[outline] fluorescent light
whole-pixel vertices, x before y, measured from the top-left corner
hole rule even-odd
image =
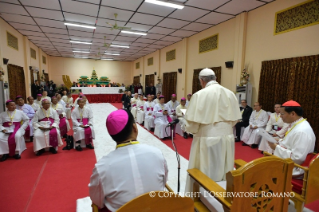
[[[75,56],[75,58],[78,58],[87,59],[88,57]]]
[[[118,54],[109,53],[105,53],[106,55],[110,55],[119,56],[121,54],[116,53]]]
[[[104,58],[100,60],[114,60],[111,58],[106,58],[104,59]]]
[[[88,28],[92,29],[96,29],[96,27],[94,26],[83,25],[68,23],[64,23],[64,25],[72,26],[79,27]]]
[[[170,7],[178,9],[182,9],[185,7],[182,5],[172,3],[166,2],[155,0],[145,0],[145,2],[146,2],[158,5]]]
[[[71,40],[70,42],[73,43],[86,44],[92,45],[91,44],[93,43],[88,42],[74,41]]]
[[[89,53],[91,52],[79,51],[72,51],[75,53]]]
[[[113,44],[109,46],[114,47],[125,48],[129,48],[129,46],[128,46],[114,45]]]
[[[121,31],[121,33],[133,34],[138,35],[143,35],[144,36],[148,34],[140,32],[124,31]]]

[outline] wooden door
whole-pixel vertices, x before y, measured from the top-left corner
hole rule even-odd
[[[48,73],[44,73],[45,78],[45,82],[48,82],[49,81],[49,77]]]
[[[25,100],[26,98],[26,92],[25,79],[24,70],[22,67],[10,64],[7,66],[8,70],[9,89],[10,95],[10,99],[15,100],[16,96],[21,95]]]

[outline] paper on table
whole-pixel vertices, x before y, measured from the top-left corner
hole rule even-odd
[[[181,109],[182,113],[185,115],[187,110],[188,109]]]
[[[6,131],[5,133],[9,134],[14,132],[14,127],[5,127]],[[14,126],[13,124],[12,126]]]
[[[268,132],[263,129],[259,129],[259,130],[258,134],[263,137],[266,141],[268,141],[272,143],[276,143],[278,142],[274,139],[275,138],[271,136]]]

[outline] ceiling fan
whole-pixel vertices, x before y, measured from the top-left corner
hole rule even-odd
[[[106,22],[107,24],[111,26],[111,30],[115,30],[113,29],[120,30],[129,30],[132,28],[130,27],[118,26],[117,23],[117,15],[119,14],[115,13],[114,12],[115,20],[115,24],[114,25],[108,22]]]
[[[109,48],[111,44],[107,43],[106,43],[105,39],[106,41],[106,36],[104,36],[104,45],[103,46],[107,48]]]

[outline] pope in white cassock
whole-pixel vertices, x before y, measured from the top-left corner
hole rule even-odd
[[[298,102],[291,100],[282,105],[281,109],[280,109],[283,122],[290,124],[284,138],[279,140],[278,144],[268,142],[269,146],[274,150],[274,155],[283,158],[290,158],[297,164],[301,165],[305,160],[308,154],[313,152],[314,150],[316,138],[313,130],[309,123],[306,119],[302,117],[303,113],[302,108]],[[301,178],[304,173],[302,169],[294,167],[293,172],[293,178]]]
[[[78,151],[82,151],[81,142],[81,140],[84,140],[85,142],[86,147],[90,149],[94,149],[93,145],[92,144],[95,137],[95,133],[93,125],[93,113],[91,109],[85,106],[85,100],[81,99],[78,99],[78,107],[75,107],[75,108],[72,112],[71,116],[73,125],[74,136],[74,140],[76,143],[75,149]]]
[[[139,101],[138,96],[138,95],[139,94],[135,93],[133,98],[131,98],[131,112],[135,120],[136,120],[137,110],[137,102]]]
[[[216,82],[216,76],[212,69],[204,68],[199,74],[199,78],[202,88],[201,90],[195,93],[192,97],[185,115],[186,127],[186,131],[194,135],[190,153],[188,169],[196,168],[215,181],[219,181],[226,180],[226,173],[234,169],[234,142],[233,127],[241,117],[240,111],[238,107],[238,101],[233,92],[223,87]],[[187,179],[185,192],[193,191],[193,183],[188,175]]]
[[[144,109],[144,105],[145,103],[143,95],[140,95],[139,97],[139,101],[137,103],[137,123],[142,124],[144,121],[145,114]]]
[[[121,109],[109,114],[106,121],[106,126],[109,134],[116,143],[116,149],[99,160],[95,165],[90,179],[89,190],[91,201],[101,208],[105,207],[110,211],[117,211],[123,205],[136,197],[151,191],[163,191],[168,178],[168,170],[166,161],[161,151],[155,147],[145,144],[141,144],[137,141],[138,133],[138,128],[130,111]]]
[[[169,114],[172,120],[175,120],[177,118],[176,113],[176,107],[181,104],[176,100],[176,97],[177,99],[176,94],[172,94],[171,99],[170,101],[165,104],[168,106],[169,110]]]
[[[171,133],[171,129],[168,127],[167,126],[172,120],[169,114],[169,107],[165,104],[164,103],[165,100],[163,95],[162,94],[159,98],[159,103],[155,105],[153,113],[155,117],[154,124],[155,122],[155,128],[154,135],[155,135],[161,139],[165,138],[166,137],[170,137]]]
[[[275,104],[274,108],[275,112],[271,114],[268,122],[266,128],[266,132],[270,133],[276,139],[282,138],[284,137],[289,125],[289,124],[283,122],[280,113],[281,104]],[[261,151],[265,151],[271,153],[273,153],[273,151],[269,146],[267,140],[264,138],[263,137],[258,148]]]
[[[72,95],[73,94],[69,93],[68,94],[62,97],[62,100],[65,102],[66,106],[66,115],[67,119],[71,119],[71,113],[73,105],[73,100]]]
[[[60,134],[62,137],[66,137],[67,133],[70,129],[70,127],[69,123],[66,119],[66,115],[64,107],[60,104],[58,102],[58,98],[54,96],[52,98],[51,108],[55,110],[58,113],[60,120],[59,126]]]
[[[40,109],[40,105],[34,102],[34,98],[31,96],[30,95],[27,99],[28,101],[28,105],[30,105],[33,109],[35,112],[39,110]]]
[[[23,136],[25,132],[25,130],[28,126],[29,120],[28,116],[22,111],[16,109],[16,104],[11,100],[7,100],[6,105],[7,111],[0,113],[0,155],[2,155],[0,162],[6,161],[9,156],[14,156],[15,159],[21,159],[21,154],[26,148],[25,141]],[[21,126],[21,121],[23,123]]]
[[[37,156],[39,156],[44,153],[46,148],[50,148],[49,149],[51,153],[56,154],[58,147],[63,145],[60,134],[59,125],[60,121],[58,113],[50,107],[51,103],[47,100],[45,98],[42,102],[42,106],[41,110],[37,111],[32,121],[34,130],[34,137],[33,148]]]
[[[251,146],[251,148],[257,148],[262,136],[258,135],[259,129],[263,129],[265,128],[268,121],[269,116],[267,112],[261,109],[262,105],[258,102],[257,101],[254,105],[254,109],[255,109],[252,113],[249,120],[249,126],[245,128],[243,135],[241,140],[243,141],[243,146]]]
[[[186,121],[185,120],[184,116],[185,114],[180,110],[183,109],[187,109],[186,103],[186,99],[183,97],[181,100],[181,104],[176,107],[176,113],[177,117],[179,120],[179,122],[181,126],[181,128],[183,132],[183,136],[186,140],[188,138],[188,134],[185,130]]]
[[[147,96],[148,100],[148,101],[145,102],[144,107],[145,118],[144,119],[144,127],[148,130],[150,130],[155,127],[154,121],[154,117],[153,112],[155,104],[152,100],[152,96],[150,95]]]

